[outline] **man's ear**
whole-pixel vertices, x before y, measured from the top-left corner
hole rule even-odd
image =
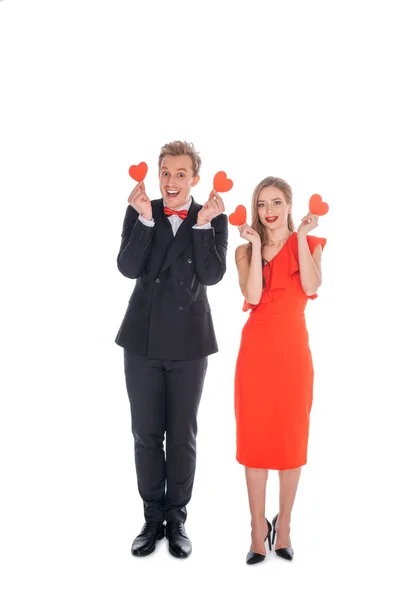
[[[192,183],[191,187],[193,187],[197,185],[200,179],[200,175],[198,175],[194,177],[193,176]]]

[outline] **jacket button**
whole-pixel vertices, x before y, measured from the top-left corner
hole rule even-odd
[[[156,278],[156,283],[160,283],[160,279],[158,278]]]
[[[183,311],[184,309],[184,307],[183,306],[179,306],[179,310]]]
[[[192,259],[189,258],[188,261],[188,263],[192,263]]]
[[[184,282],[182,281],[180,281],[180,285],[183,286],[184,284]]]

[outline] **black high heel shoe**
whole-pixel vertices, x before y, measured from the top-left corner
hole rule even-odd
[[[258,553],[253,552],[250,547],[249,553],[248,551],[246,558],[246,563],[252,565],[250,564],[255,564],[263,561],[266,557],[265,555]],[[266,518],[266,521],[268,525],[268,533],[264,540],[265,542],[268,538],[269,549],[272,550],[271,537],[272,526]]]
[[[290,546],[286,548],[275,549],[275,553],[280,557],[287,560],[291,560],[293,559],[294,553],[293,548]],[[272,523],[273,529],[272,544],[274,544],[276,535],[276,523],[278,518],[278,514],[273,518]]]

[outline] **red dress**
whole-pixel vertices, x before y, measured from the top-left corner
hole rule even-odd
[[[279,252],[263,269],[266,284],[258,305],[253,306],[245,302],[243,310],[252,309],[249,318],[243,328],[235,375],[235,411],[237,431],[237,461],[247,467],[282,470],[296,468],[306,464],[310,413],[313,395],[313,368],[304,313],[308,298],[316,298],[317,294],[307,297],[303,290],[300,279],[297,233],[293,233]],[[307,241],[312,254],[317,245],[325,246],[326,239],[307,235]]]

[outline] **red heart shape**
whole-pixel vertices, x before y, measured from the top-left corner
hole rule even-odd
[[[329,209],[329,205],[327,203],[323,202],[321,197],[319,194],[315,194],[311,196],[309,203],[309,212],[313,214],[318,216],[322,216],[328,213]]]
[[[246,207],[242,205],[238,205],[235,210],[235,212],[229,215],[229,221],[231,225],[238,226],[242,225],[247,222],[246,221],[247,217]]]
[[[138,164],[140,165],[134,165],[130,166],[129,170],[129,174],[135,181],[139,182],[143,181],[148,171],[148,167],[146,163],[142,162]]]
[[[233,188],[233,181],[227,178],[227,174],[223,171],[218,171],[220,172],[217,172],[214,178],[213,185],[213,189],[217,192],[226,192]]]

